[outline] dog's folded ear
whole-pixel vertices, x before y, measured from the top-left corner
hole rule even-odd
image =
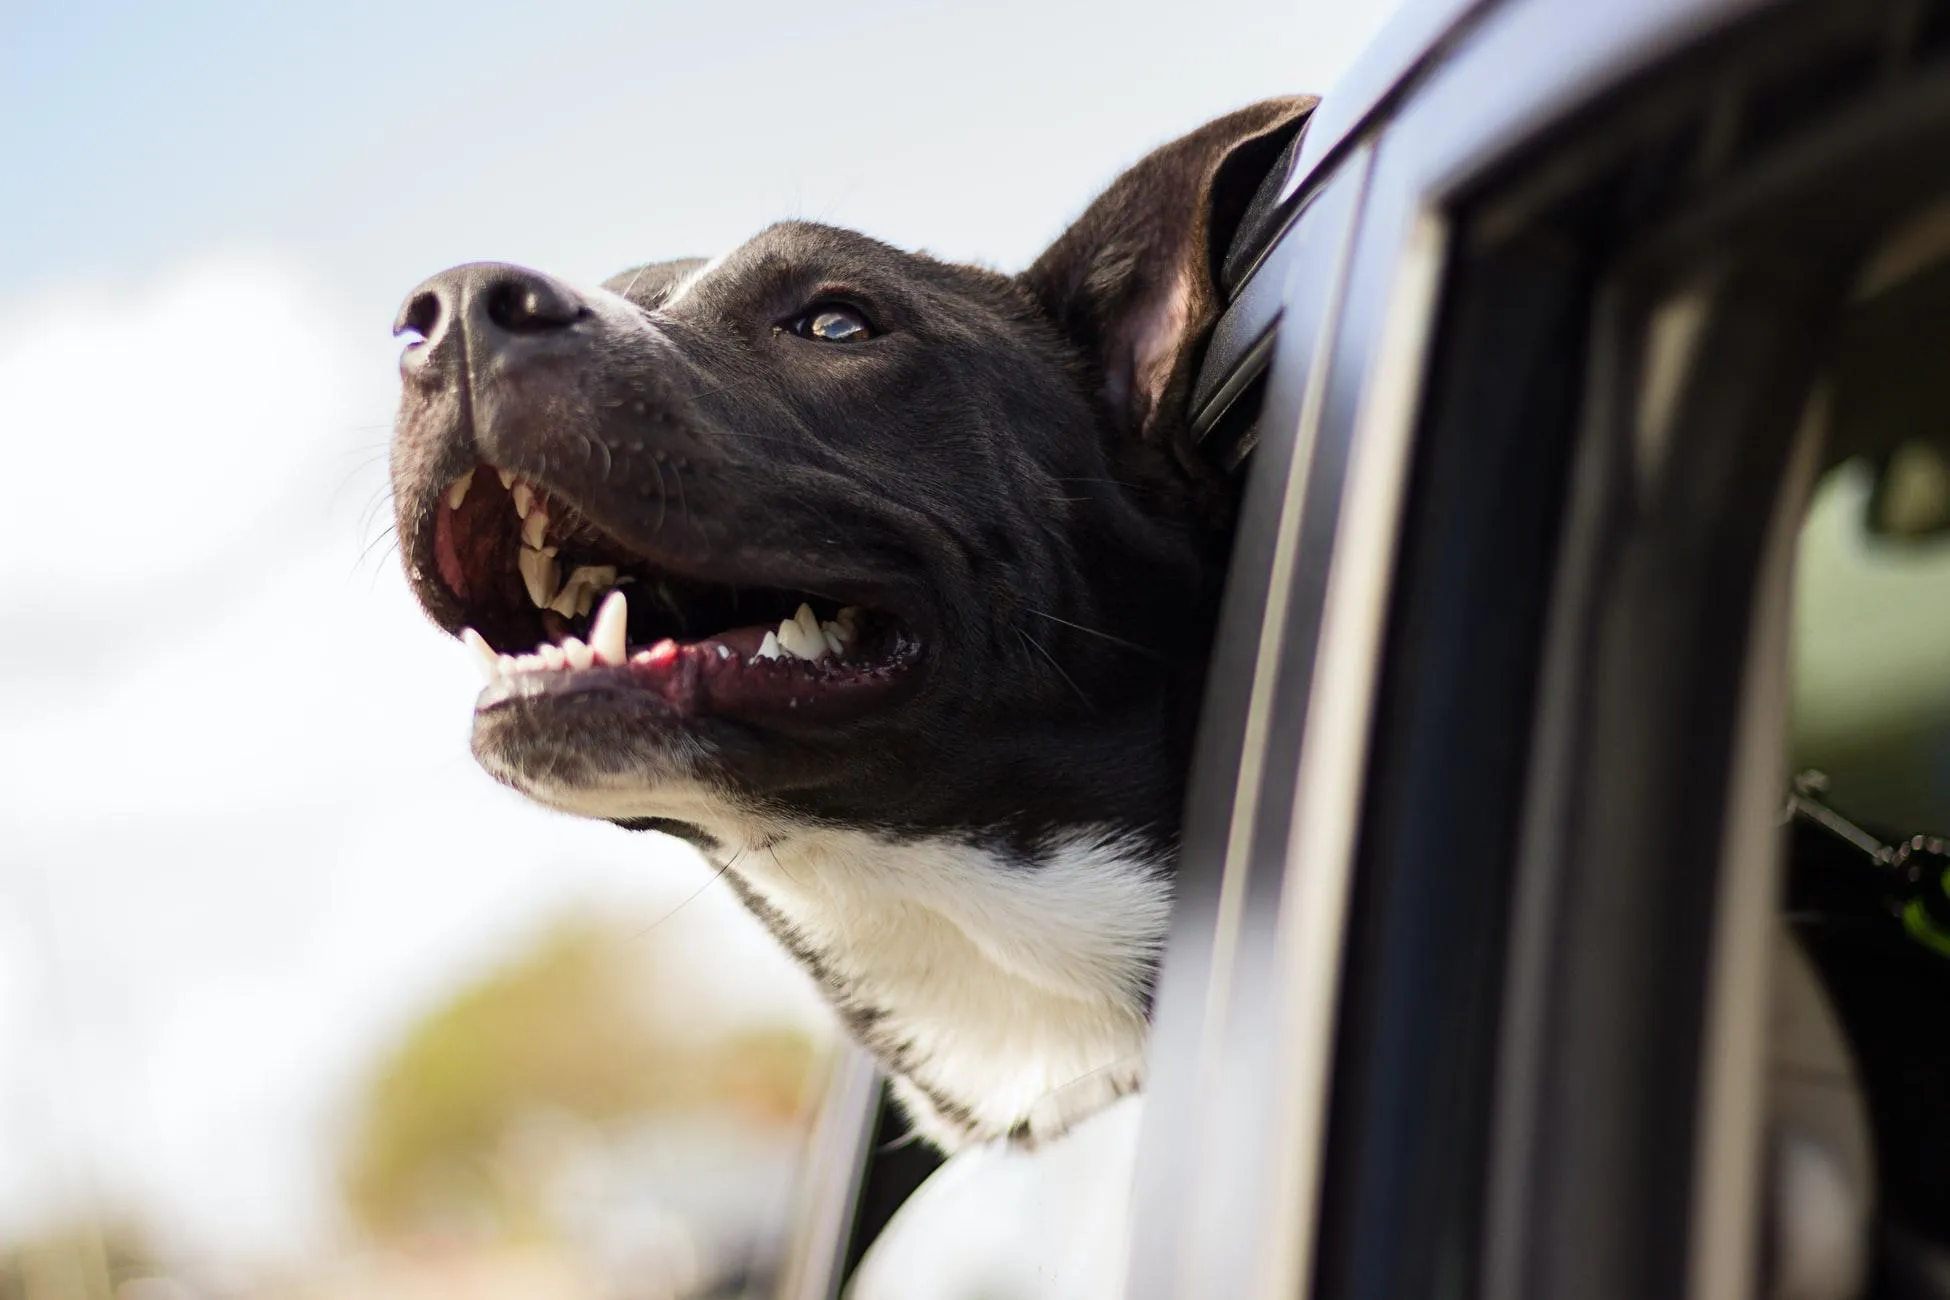
[[[1122,431],[1144,438],[1172,438],[1166,415],[1181,415],[1192,367],[1221,305],[1215,272],[1257,188],[1318,101],[1311,95],[1265,101],[1222,117],[1156,150],[1118,178],[1020,277],[1065,335],[1094,363],[1105,406]]]

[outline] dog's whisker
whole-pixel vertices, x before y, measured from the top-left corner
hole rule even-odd
[[[1121,1071],[1140,1071],[1144,1060],[1142,1052],[1126,1056],[1078,1075],[1048,1089],[1038,1097],[1031,1110],[1045,1102],[1059,1099],[1061,1095],[1110,1073]]]
[[[1112,634],[1064,619],[1040,609],[1028,608],[1027,612],[1117,645],[1148,657],[1162,661],[1166,661],[1166,656],[1151,648],[1123,639]]]
[[[691,519],[687,497],[684,491],[683,482],[683,474],[680,467],[673,465],[671,469],[672,478],[676,486],[680,507],[684,517],[686,532],[694,536],[696,531]]]
[[[743,854],[742,849],[730,857],[701,885],[657,920],[632,936],[632,940],[641,940],[669,921],[713,886],[719,883]]]
[[[1020,627],[1011,628],[1019,638],[1038,652],[1063,679],[1092,712],[1096,712],[1096,705],[1042,644]]]

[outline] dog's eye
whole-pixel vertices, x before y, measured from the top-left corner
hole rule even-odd
[[[822,304],[814,307],[795,320],[791,326],[792,331],[802,337],[825,342],[846,343],[862,342],[875,336],[875,331],[864,315],[854,308],[839,304]]]

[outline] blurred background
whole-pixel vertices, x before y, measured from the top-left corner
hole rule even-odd
[[[787,215],[830,221],[943,256],[1019,268],[1128,161],[1209,117],[1267,94],[1324,89],[1393,6],[1304,0],[1015,2],[937,9],[898,3],[261,5],[0,0],[0,442],[12,483],[0,568],[0,1300],[192,1300],[199,1297],[658,1297],[760,1294],[806,1193],[796,1174],[835,1034],[815,995],[687,848],[540,812],[488,782],[465,753],[474,667],[416,613],[396,569],[385,480],[398,300],[425,275],[466,259],[519,261],[585,283],[642,260],[717,252]]]

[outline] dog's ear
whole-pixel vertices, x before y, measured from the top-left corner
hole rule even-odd
[[[1269,169],[1318,101],[1307,96],[1265,101],[1222,117],[1156,150],[1117,179],[1023,274],[1022,281],[1063,332],[1092,362],[1105,405],[1121,429],[1139,437],[1171,437],[1161,418],[1183,402],[1192,363],[1219,310],[1217,267],[1250,202]]]

